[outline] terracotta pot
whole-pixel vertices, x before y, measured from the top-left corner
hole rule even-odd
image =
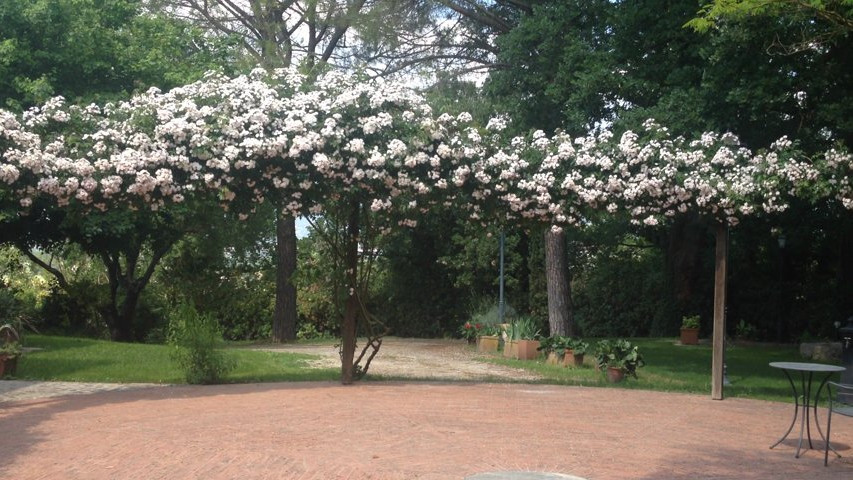
[[[548,356],[546,360],[546,364],[551,365],[562,365],[563,361],[563,357],[557,355],[556,352],[549,352]]]
[[[537,340],[517,340],[516,345],[517,352],[516,358],[523,360],[534,360],[538,358],[539,354],[538,349],[541,343]]]
[[[7,376],[13,376],[16,374],[17,362],[17,357],[12,357],[5,355],[0,355],[0,378]]]
[[[584,358],[584,354],[575,354],[571,351],[567,351],[564,361],[565,366],[578,367],[583,365]]]
[[[680,341],[682,345],[698,345],[699,329],[697,328],[681,328],[680,333]]]
[[[478,336],[478,352],[498,352],[499,339],[497,336]]]
[[[624,380],[625,376],[625,372],[622,368],[616,367],[607,367],[606,375],[608,382],[613,383],[618,383]]]
[[[517,358],[518,345],[516,341],[506,341],[504,347],[503,356],[507,358]]]

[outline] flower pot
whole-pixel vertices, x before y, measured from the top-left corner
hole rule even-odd
[[[681,328],[680,333],[680,341],[682,345],[698,345],[699,328]]]
[[[625,370],[619,367],[607,367],[606,374],[607,381],[610,383],[618,383],[624,380],[625,376]]]
[[[0,378],[7,376],[13,376],[16,374],[17,360],[17,356],[0,355]]]
[[[504,358],[517,358],[518,345],[516,341],[509,341],[509,340],[505,342],[503,354]]]
[[[467,338],[467,341],[468,345],[475,345],[477,341],[477,338],[473,338]]]
[[[479,336],[478,339],[478,352],[498,352],[499,339],[497,336]]]
[[[523,360],[534,360],[538,358],[539,354],[538,349],[541,343],[537,340],[519,340],[516,342],[516,358]]]
[[[562,356],[558,356],[556,352],[549,352],[546,360],[546,364],[551,365],[562,365],[563,361],[563,357]]]
[[[574,354],[573,351],[567,351],[564,360],[564,365],[568,367],[579,367],[583,365],[584,358],[584,354]]]

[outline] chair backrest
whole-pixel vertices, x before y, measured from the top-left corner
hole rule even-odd
[[[844,405],[838,405],[838,407],[848,406],[849,407],[853,407],[853,385],[833,382],[826,382],[831,396],[834,389],[836,394],[833,401]],[[837,413],[853,416],[853,408],[843,409]]]

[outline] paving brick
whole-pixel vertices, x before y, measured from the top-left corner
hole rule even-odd
[[[823,467],[822,451],[808,450],[800,460],[793,457],[796,444],[790,439],[772,451],[768,447],[786,430],[793,408],[791,404],[741,399],[712,401],[706,396],[614,389],[513,384],[424,383],[377,382],[347,386],[324,382],[305,383],[159,387],[0,403],[0,479],[20,480],[43,479],[127,480],[142,479],[327,479],[430,480],[459,479],[479,473],[502,471],[532,471],[560,473],[590,479],[853,479],[853,419],[841,418],[833,422],[833,440],[845,458],[832,460],[828,468]]]

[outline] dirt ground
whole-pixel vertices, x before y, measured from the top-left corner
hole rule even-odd
[[[466,381],[503,381],[510,379],[517,381],[536,381],[540,376],[524,370],[497,365],[482,361],[483,356],[460,340],[440,340],[402,339],[393,337],[384,340],[379,352],[371,364],[369,374],[400,379]],[[150,384],[129,384],[28,381],[0,381],[0,406],[2,402],[26,400],[111,391],[154,387]],[[341,368],[337,349],[331,344],[319,345],[285,344],[251,348],[268,351],[305,353],[322,357],[309,363],[317,368]]]
[[[467,346],[462,340],[384,338],[383,339],[379,352],[370,365],[369,374],[385,377],[412,379],[484,381],[512,379],[520,381],[533,381],[542,377],[525,370],[497,365],[483,361],[483,355],[477,353],[475,348]],[[310,363],[317,367],[340,368],[340,360],[337,348],[331,345],[306,345],[284,344],[273,346],[257,348],[261,350],[294,352],[321,356],[323,358]]]

